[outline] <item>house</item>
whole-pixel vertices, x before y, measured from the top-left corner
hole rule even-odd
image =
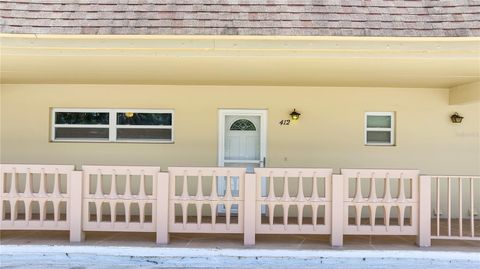
[[[479,240],[480,176],[480,4],[472,1],[386,1],[269,1],[137,1],[1,1],[1,97],[2,229],[70,229],[72,241],[82,241],[83,231],[156,231],[158,243],[167,243],[170,232],[244,233],[246,245],[255,243],[255,234],[267,233],[278,234],[292,233],[332,235],[332,245],[342,245],[342,234],[383,234],[418,235],[419,245],[428,246],[432,238]]]

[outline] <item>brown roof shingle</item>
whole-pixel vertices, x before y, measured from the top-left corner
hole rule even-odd
[[[167,0],[160,1],[146,0],[62,0],[58,1],[48,0],[0,0],[1,33],[64,34],[147,34],[170,35],[285,35],[326,36],[480,36],[480,0],[308,0],[304,1],[294,0]]]

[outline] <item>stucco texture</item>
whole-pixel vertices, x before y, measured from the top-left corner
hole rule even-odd
[[[217,166],[218,138],[218,108],[268,109],[267,167],[332,167],[336,172],[341,168],[397,168],[420,169],[422,174],[480,174],[480,104],[449,105],[449,89],[385,88],[273,87],[261,86],[195,86],[141,85],[91,85],[3,84],[1,90],[1,163],[75,164],[136,165],[159,165],[164,171],[169,166]],[[174,133],[176,138],[173,144],[131,143],[80,143],[50,142],[50,109],[55,107],[66,108],[138,108],[175,109]],[[394,111],[396,115],[396,146],[364,146],[364,113],[368,111]],[[291,126],[282,126],[277,123],[286,118],[294,107],[301,112],[301,118]],[[451,124],[449,116],[456,111],[466,118],[461,124]]]

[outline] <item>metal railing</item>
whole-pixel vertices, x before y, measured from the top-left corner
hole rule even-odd
[[[434,224],[432,228],[432,239],[450,239],[473,240],[480,240],[480,232],[478,228],[480,225],[480,219],[478,219],[478,211],[480,208],[480,176],[431,176],[434,202],[433,205],[433,212]]]

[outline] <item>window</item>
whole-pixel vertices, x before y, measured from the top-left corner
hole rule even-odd
[[[231,125],[230,130],[233,131],[256,131],[256,128],[254,124],[250,121],[246,119],[239,119],[241,120],[237,120]]]
[[[394,112],[365,112],[365,145],[394,145],[395,141],[394,124]]]
[[[158,143],[173,142],[173,110],[139,110],[117,109],[52,109],[52,122],[51,141],[64,141],[115,142],[154,142]]]

